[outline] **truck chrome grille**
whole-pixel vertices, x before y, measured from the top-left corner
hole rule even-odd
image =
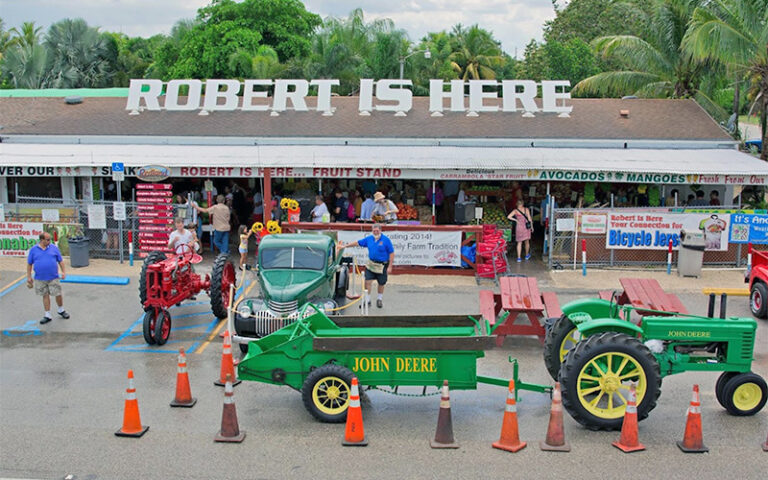
[[[298,310],[298,303],[296,300],[289,302],[276,302],[271,300],[267,302],[268,309],[278,315],[285,315],[290,314]]]

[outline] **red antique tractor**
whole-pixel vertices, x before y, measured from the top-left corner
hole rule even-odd
[[[203,290],[209,294],[213,314],[220,319],[226,317],[229,303],[230,286],[235,284],[236,278],[234,266],[229,260],[227,254],[219,254],[215,259],[210,277],[206,274],[204,278],[194,272],[194,264],[199,262],[202,258],[185,245],[187,249],[177,254],[167,255],[158,251],[153,251],[145,258],[141,271],[139,286],[140,301],[146,313],[143,319],[143,333],[145,341],[149,344],[164,345],[169,339],[171,327],[171,316],[168,309],[172,306],[194,297]]]

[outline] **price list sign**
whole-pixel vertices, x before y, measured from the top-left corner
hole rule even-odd
[[[169,236],[173,228],[172,184],[138,184],[136,188],[137,212],[139,219],[139,257],[143,258],[153,251],[172,252],[167,246]]]

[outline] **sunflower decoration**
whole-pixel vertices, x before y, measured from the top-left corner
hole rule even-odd
[[[287,209],[289,208],[289,204],[292,200],[288,198],[282,198],[280,204],[280,208],[283,209]]]
[[[261,222],[256,222],[252,225],[251,230],[251,232],[255,233],[253,234],[258,234],[263,231],[265,227],[264,226]]]
[[[268,222],[267,221],[266,229],[269,234],[278,234],[282,231],[278,221],[272,220]]]

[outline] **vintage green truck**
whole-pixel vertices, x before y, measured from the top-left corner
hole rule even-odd
[[[335,315],[337,308],[345,302],[349,281],[348,269],[352,259],[337,255],[334,239],[330,236],[321,234],[280,234],[265,236],[261,241],[257,255],[256,268],[260,293],[239,300],[234,318],[234,330],[233,341],[239,344],[242,351],[247,351],[248,342],[267,335],[297,320],[300,307],[311,302],[322,311]]]

